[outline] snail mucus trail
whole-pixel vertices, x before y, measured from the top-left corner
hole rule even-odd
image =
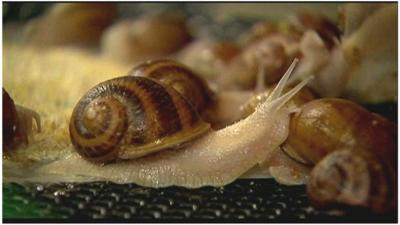
[[[130,71],[128,76],[120,77],[103,82],[91,89],[77,104],[72,115],[70,123],[70,135],[73,144],[80,154],[90,161],[104,163],[113,161],[117,159],[130,159],[139,157],[167,148],[175,148],[202,134],[210,129],[210,125],[202,120],[200,115],[213,100],[213,95],[207,86],[206,82],[197,76],[184,66],[171,60],[156,60],[140,64]]]

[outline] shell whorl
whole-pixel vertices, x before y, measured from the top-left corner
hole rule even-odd
[[[173,88],[190,102],[196,109],[200,113],[204,111],[213,101],[214,96],[212,92],[204,80],[198,76],[188,68],[184,65],[175,61],[166,59],[159,60],[148,61],[144,63],[140,64],[132,69],[129,74],[133,76],[138,76],[149,77],[158,81],[163,84]]]
[[[195,109],[173,89],[165,86],[151,79],[143,77],[125,76],[103,82],[91,89],[78,103],[73,112],[70,123],[70,134],[73,145],[79,154],[92,161],[101,162],[108,162],[120,158],[135,158],[169,146],[178,145],[180,141],[187,141],[195,135],[208,129],[208,125],[201,120]],[[193,135],[189,132],[194,129]]]
[[[396,181],[396,177],[395,170],[385,162],[380,161],[379,156],[379,151],[371,152],[366,152],[362,150],[355,151],[350,149],[340,149],[329,154],[315,166],[310,175],[309,181],[307,185],[307,193],[312,203],[317,206],[324,207],[328,207],[340,205],[348,205],[368,208],[376,212],[384,212],[394,207],[396,203],[395,199]]]

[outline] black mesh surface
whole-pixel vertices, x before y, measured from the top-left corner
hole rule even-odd
[[[133,184],[122,185],[104,182],[100,182],[81,184],[55,184],[47,186],[39,185],[22,186],[17,184],[8,184],[3,191],[7,198],[12,200],[12,204],[6,202],[2,204],[10,211],[14,207],[18,207],[22,214],[24,214],[24,205],[28,205],[33,201],[38,203],[35,210],[43,218],[49,217],[66,218],[81,221],[85,219],[106,219],[112,221],[126,220],[135,221],[179,221],[183,222],[190,221],[203,221],[208,220],[225,222],[232,221],[246,221],[261,222],[266,221],[293,222],[396,222],[396,214],[376,215],[355,210],[346,210],[340,213],[336,210],[325,211],[317,210],[310,205],[306,195],[304,186],[291,187],[281,185],[270,179],[257,180],[240,180],[224,187],[217,188],[207,187],[196,189],[189,189],[178,187],[173,187],[157,189],[141,187]],[[6,219],[12,221],[3,213]]]

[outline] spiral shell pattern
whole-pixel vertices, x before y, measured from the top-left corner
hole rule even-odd
[[[381,213],[393,209],[396,203],[395,190],[397,190],[396,185],[395,171],[386,164],[379,161],[379,157],[372,153],[365,152],[360,150],[356,152],[350,149],[341,149],[330,154],[314,167],[307,185],[307,192],[310,199],[313,204],[320,207],[328,207],[342,204],[362,207],[371,209],[373,211]]]
[[[118,158],[125,159],[130,159],[139,157],[162,149],[175,147],[203,133],[209,129],[209,124],[202,121],[196,111],[189,102],[173,89],[154,80],[143,77],[125,76],[102,82],[87,92],[77,104],[72,114],[70,122],[70,133],[72,144],[81,156],[95,162],[110,162]]]
[[[213,101],[214,95],[204,80],[202,79],[184,65],[175,61],[166,59],[162,59],[160,60],[148,61],[144,63],[140,64],[132,69],[128,74],[135,76],[140,76],[149,77],[158,81],[163,84],[173,88],[189,101],[195,108],[199,113],[203,112]]]

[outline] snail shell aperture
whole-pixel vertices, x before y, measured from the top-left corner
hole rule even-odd
[[[187,100],[171,87],[162,84],[151,78],[132,76],[125,76],[116,78],[100,83],[83,96],[76,106],[71,117],[69,129],[72,143],[79,154],[91,161],[98,162],[110,162],[118,158],[125,159],[137,158],[162,149],[176,147],[196,137],[210,129],[210,125],[202,120],[195,109]]]

